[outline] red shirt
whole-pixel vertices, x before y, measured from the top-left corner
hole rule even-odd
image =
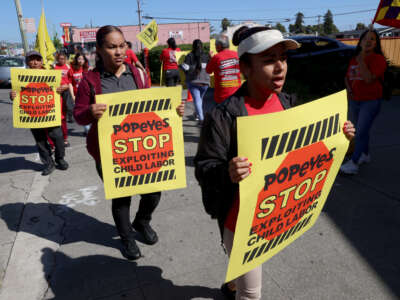
[[[225,49],[213,56],[207,65],[206,69],[207,73],[214,73],[214,98],[217,103],[220,103],[233,94],[240,87],[241,83],[240,75],[239,62],[237,52],[227,49]]]
[[[265,101],[260,103],[260,102],[254,99],[249,97],[245,97],[245,106],[249,116],[255,115],[266,114],[276,112],[283,111],[284,109],[277,95],[273,93],[271,98]],[[230,231],[235,232],[236,223],[238,215],[239,209],[239,190],[235,194],[233,204],[228,213],[224,226],[230,230]]]
[[[137,56],[135,54],[132,49],[128,49],[126,52],[126,56],[125,61],[127,63],[131,63],[129,64],[135,65],[138,60]]]
[[[74,92],[75,96],[76,96],[79,85],[83,77],[83,68],[78,69],[80,70],[76,70],[73,68],[71,68],[68,73],[68,78],[73,87]]]
[[[349,64],[346,76],[350,84],[352,90],[353,96],[353,100],[359,101],[374,100],[382,98],[383,89],[382,84],[384,73],[387,67],[386,59],[381,54],[372,53],[365,58],[365,62],[370,72],[376,76],[376,78],[373,82],[369,83],[365,82],[362,78],[360,74],[359,67],[358,63],[355,58],[352,58]]]
[[[163,49],[161,54],[160,57],[161,62],[162,60],[163,66],[163,70],[178,69],[178,66],[176,57],[175,53],[176,51],[180,51],[180,48],[176,48],[174,51],[172,48],[167,48]]]
[[[62,74],[61,83],[61,85],[64,85],[69,84],[68,73],[69,69],[70,71],[70,66],[66,64],[62,65],[60,65],[56,64],[54,67],[55,70],[61,70]]]

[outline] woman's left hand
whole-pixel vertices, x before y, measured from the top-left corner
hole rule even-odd
[[[343,130],[343,131],[347,139],[350,141],[354,138],[355,134],[356,131],[354,126],[352,122],[351,121],[347,121],[344,123]]]
[[[58,87],[57,87],[56,91],[58,94],[62,94],[64,91],[68,89],[68,85],[62,85]]]
[[[181,103],[176,109],[177,112],[180,117],[183,117],[184,113],[185,102],[183,100]]]

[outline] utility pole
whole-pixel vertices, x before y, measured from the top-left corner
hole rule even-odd
[[[141,13],[142,13],[140,1],[142,0],[137,0],[137,9],[139,24],[139,29],[140,33],[142,30],[142,26]],[[141,42],[140,43],[140,50],[144,49],[143,48],[143,46]]]
[[[16,8],[17,14],[18,19],[19,23],[20,30],[22,43],[24,50],[25,56],[28,51],[28,45],[26,37],[24,28],[22,11],[21,7],[20,2],[19,0],[14,0]]]

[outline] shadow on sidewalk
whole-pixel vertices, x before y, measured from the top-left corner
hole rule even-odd
[[[25,157],[12,157],[14,158],[9,158],[0,160],[0,174],[3,173],[11,172],[21,170],[29,170],[38,171],[42,170],[43,166],[41,163],[38,163],[30,161],[25,159]]]
[[[66,300],[95,299],[99,300],[120,299],[130,299],[139,300],[144,299],[153,300],[187,300],[195,298],[216,299],[224,299],[218,288],[214,289],[198,286],[176,286],[173,282],[162,277],[162,269],[154,266],[138,266],[137,262],[132,262],[125,260],[103,255],[95,255],[72,258],[61,252],[55,252],[50,248],[43,249],[42,262],[45,274],[50,287],[45,299],[58,300]]]
[[[37,153],[37,149],[36,145],[14,145],[4,144],[0,144],[0,153],[3,154],[15,153],[16,154],[28,154]]]

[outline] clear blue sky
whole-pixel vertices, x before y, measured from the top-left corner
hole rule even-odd
[[[256,19],[275,20],[289,18],[293,19],[295,14],[300,11],[306,16],[305,25],[317,24],[317,18],[306,18],[311,16],[324,15],[329,8],[333,14],[337,14],[377,8],[379,0],[337,0],[333,1],[321,0],[283,0],[279,1],[273,0],[203,0],[199,1],[181,0],[141,0],[143,15],[159,17],[175,17],[207,19],[220,19],[224,18],[250,20]],[[125,25],[138,24],[136,0],[113,0],[109,1],[87,0],[44,0],[45,13],[50,34],[56,30],[60,36],[61,30],[59,23],[64,22],[69,22],[76,26],[81,27],[91,23],[95,26],[100,26],[108,24],[119,25]],[[0,27],[0,40],[13,41],[20,41],[20,36],[14,0],[3,0],[1,4]],[[334,21],[340,30],[352,30],[358,22],[368,24],[374,16],[374,12],[362,12],[364,13],[334,16]],[[32,17],[39,21],[41,10],[41,0],[20,0],[24,17]],[[220,22],[214,21],[210,23],[220,32]],[[175,23],[181,21],[163,20],[159,19],[157,23]],[[286,27],[295,21],[282,24]],[[263,25],[267,21],[258,21]],[[29,40],[34,39],[31,34]],[[150,22],[143,19],[144,23]]]

